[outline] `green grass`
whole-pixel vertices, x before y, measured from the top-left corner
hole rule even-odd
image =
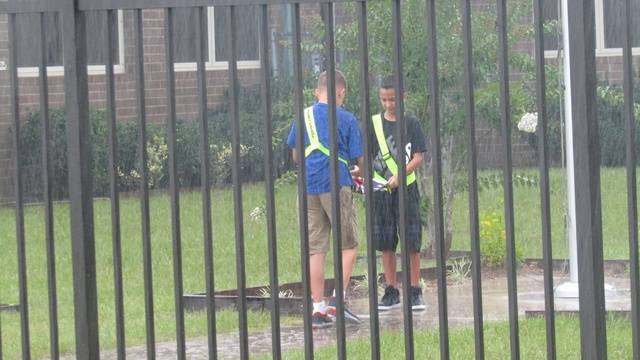
[[[122,242],[126,333],[128,345],[144,343],[145,336],[143,272],[139,200],[133,198],[121,200]],[[167,340],[175,337],[170,209],[169,197],[163,193],[151,197],[151,215],[155,318],[157,340]],[[43,212],[40,206],[27,206],[25,212],[28,285],[32,354],[36,358],[48,355],[49,340],[48,335],[47,278]],[[103,348],[115,347],[114,302],[110,206],[108,200],[95,200],[95,220],[97,284],[100,320],[100,341]],[[56,257],[61,349],[65,353],[74,352],[73,296],[69,233],[69,210],[67,204],[55,204]],[[186,191],[181,197],[181,217],[184,287],[185,292],[202,292],[205,288],[201,207],[200,194]],[[212,192],[216,289],[236,289],[235,244],[232,192],[228,191]],[[300,267],[295,220],[296,209],[288,206],[295,203],[295,193],[281,190],[278,194],[279,274],[281,282],[300,281]],[[12,209],[0,209],[0,238],[3,242],[0,257],[0,303],[18,303],[18,288],[14,213]],[[247,286],[268,285],[268,261],[264,222],[253,221],[246,216],[244,230],[247,265]],[[20,357],[19,315],[2,313],[3,352],[7,359]],[[246,185],[244,193],[245,214],[264,200],[262,185]],[[206,315],[202,313],[186,316],[187,333],[191,336],[206,334]],[[225,333],[238,327],[235,313],[222,313],[219,317],[218,330]],[[269,327],[269,314],[250,314],[249,324],[252,328]]]
[[[602,208],[602,217],[604,252],[605,259],[629,259],[627,200],[626,179],[625,170],[621,168],[605,168],[601,170]],[[540,200],[539,185],[532,186],[514,185],[514,196],[515,236],[518,247],[522,247],[524,257],[542,257]],[[565,228],[566,206],[566,179],[564,171],[556,169],[550,169],[550,196],[552,244],[554,258],[568,258],[568,251]],[[454,231],[452,245],[452,249],[459,250],[468,250],[470,246],[468,211],[468,193],[464,192],[457,195],[454,204],[453,227]],[[479,194],[480,217],[484,213],[496,211],[503,215],[503,192],[502,187],[488,189],[483,189]],[[538,177],[538,171],[533,169],[516,169],[516,174]],[[489,172],[481,172],[481,177]]]
[[[151,196],[151,222],[156,336],[158,340],[172,339],[175,335],[170,207],[168,194],[158,193]],[[125,308],[127,345],[142,344],[145,338],[140,203],[138,199],[123,197],[121,201],[121,221]],[[49,347],[48,330],[47,277],[43,210],[41,206],[26,206],[25,216],[28,286],[32,353],[35,358],[47,356]],[[115,348],[115,339],[110,205],[108,200],[95,200],[94,205],[96,244],[96,260],[101,346],[106,349]],[[61,342],[61,350],[66,353],[74,351],[73,297],[68,204],[59,203],[55,205],[56,264]],[[201,292],[205,289],[201,197],[199,193],[186,191],[180,195],[184,285],[185,292]],[[626,258],[628,254],[625,175],[622,169],[603,169],[602,174],[603,222],[606,258]],[[212,201],[216,289],[236,289],[235,238],[232,192],[228,190],[212,191]],[[268,285],[268,255],[265,221],[250,219],[249,212],[264,203],[264,188],[262,184],[247,184],[243,188],[244,230],[247,286]],[[300,260],[295,185],[289,185],[278,190],[276,197],[278,245],[278,269],[280,282],[300,281]],[[514,199],[516,219],[516,237],[526,257],[541,257],[539,198],[537,187],[516,186]],[[14,210],[0,207],[0,303],[19,303]],[[553,249],[555,257],[566,257],[563,220],[565,196],[564,180],[560,171],[554,170],[551,174]],[[20,348],[19,315],[2,313],[2,349],[6,359],[19,358]],[[453,249],[464,250],[469,248],[468,223],[468,207],[466,193],[461,193],[455,201]],[[483,190],[480,195],[480,211],[502,211],[502,188]],[[189,337],[206,334],[206,315],[190,313],[185,320]],[[235,330],[237,322],[233,313],[221,313],[218,318],[218,330],[222,332]],[[250,314],[249,323],[252,328],[269,327],[269,314]],[[360,243],[359,254],[366,255],[364,235],[364,213],[361,207],[359,215]],[[366,273],[366,263],[358,263],[355,273]],[[327,266],[327,274],[331,277],[332,267],[330,260]],[[534,170],[524,170],[534,175]]]
[[[520,336],[520,350],[522,359],[546,359],[546,345],[545,324],[542,318],[537,319],[527,319],[519,322]],[[580,350],[579,323],[577,318],[569,316],[558,316],[556,320],[556,351],[558,359],[580,359]],[[631,328],[629,320],[622,318],[612,318],[607,321],[607,345],[608,357],[612,359],[632,359]],[[484,327],[485,353],[485,359],[504,359],[509,357],[510,350],[509,337],[509,322],[486,322]],[[449,335],[450,355],[451,359],[474,359],[474,332],[472,327],[467,328],[452,328]],[[415,357],[421,359],[440,359],[439,342],[439,334],[437,330],[428,331],[415,331],[414,336],[414,345]],[[380,338],[381,352],[381,359],[398,359],[403,358],[405,354],[403,332],[395,331],[383,331]],[[353,359],[363,359],[370,358],[370,340],[366,337],[351,339],[347,342],[347,357]],[[335,345],[316,348],[314,352],[314,359],[335,359],[337,355],[337,350]],[[284,353],[283,359],[304,359],[304,351],[297,350]]]

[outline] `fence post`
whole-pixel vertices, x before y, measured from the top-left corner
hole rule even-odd
[[[570,100],[575,122],[573,137],[574,146],[576,208],[576,220],[578,245],[581,346],[582,359],[606,359],[606,334],[604,288],[602,228],[600,184],[600,150],[596,108],[595,47],[595,17],[594,0],[569,0],[568,12],[569,34],[571,52],[570,61],[570,69],[571,87],[574,91]]]
[[[65,82],[65,96],[67,119],[67,133],[69,189],[74,295],[76,344],[76,358],[81,359],[99,359],[98,323],[93,212],[91,161],[89,134],[86,34],[85,13],[78,11],[78,0],[68,0],[62,12],[63,24],[63,39]]]

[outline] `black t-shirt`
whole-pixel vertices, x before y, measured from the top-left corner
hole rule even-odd
[[[417,118],[408,114],[405,117],[405,123],[407,127],[407,139],[405,157],[406,163],[409,163],[415,154],[426,152],[427,148],[426,143],[426,139]],[[370,152],[374,170],[387,179],[392,175],[382,157],[374,129],[371,123],[369,136]],[[396,153],[396,143],[394,139],[396,130],[397,121],[390,121],[385,119],[383,114],[381,114],[383,121],[383,129],[389,151],[398,164]]]

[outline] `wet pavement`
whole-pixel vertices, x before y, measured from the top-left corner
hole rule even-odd
[[[508,319],[508,301],[506,276],[502,273],[482,274],[483,312],[485,321],[504,320]],[[519,315],[522,319],[529,312],[537,312],[544,311],[543,277],[540,271],[520,270],[517,280]],[[461,284],[448,284],[447,289],[449,326],[467,326],[473,324],[473,305],[471,279],[467,279]],[[619,274],[614,276],[609,276],[604,280],[615,288],[615,292],[607,295],[606,308],[610,311],[630,311],[629,279],[627,274]],[[424,295],[427,306],[426,311],[413,313],[414,329],[430,329],[438,326],[437,286],[435,282],[427,282]],[[346,331],[349,338],[370,336],[369,329],[368,298],[351,298],[349,307],[363,319],[363,323],[359,325],[348,325]],[[249,337],[249,345],[251,356],[262,355],[268,356],[271,352],[271,331],[265,330],[252,332]],[[282,351],[302,349],[304,345],[304,335],[301,325],[284,327],[281,331]],[[218,344],[218,356],[223,359],[234,359],[239,357],[238,334],[219,334],[217,340]],[[403,329],[403,314],[401,308],[384,313],[379,315],[380,329]],[[207,359],[207,337],[189,339],[186,344],[188,359]],[[335,328],[314,331],[314,346],[328,345],[335,342]],[[157,359],[176,359],[175,342],[163,342],[157,344]],[[555,299],[556,310],[567,311],[576,311],[578,307],[577,299]],[[127,348],[127,359],[145,359],[146,354],[144,345]],[[106,359],[116,359],[116,352],[103,352],[101,358]],[[563,281],[565,277],[555,277],[554,282],[555,286]]]

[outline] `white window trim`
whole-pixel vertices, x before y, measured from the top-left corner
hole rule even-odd
[[[604,16],[604,0],[595,0],[595,4],[596,48],[595,53],[596,57],[617,57],[622,56],[622,48],[605,48],[605,39]],[[548,59],[558,58],[558,50],[545,50],[544,57]],[[631,52],[633,56],[640,56],[640,47],[633,47]]]
[[[205,70],[209,71],[212,70],[229,70],[228,61],[215,61],[215,24],[214,7],[207,7],[208,25],[208,56],[209,60],[205,64]],[[197,62],[176,62],[174,65],[174,72],[191,72],[197,70]],[[259,69],[261,66],[261,62],[259,58],[256,60],[250,60],[238,61],[236,62],[238,70],[249,69]],[[214,58],[214,62],[210,60]]]
[[[622,56],[622,48],[608,48],[606,49],[596,49],[595,53],[596,57],[618,57]],[[545,50],[544,55],[545,59],[554,59],[558,57],[558,50]],[[632,50],[632,56],[640,56],[640,47],[633,47]]]
[[[114,74],[121,74],[125,72],[125,68],[124,64],[125,60],[124,51],[125,48],[124,43],[124,30],[123,11],[118,9],[118,54],[119,52],[118,63],[113,66]],[[40,75],[39,67],[18,67],[18,76],[26,78],[39,77]],[[89,75],[104,75],[106,72],[106,65],[88,65],[87,70]],[[47,66],[47,76],[64,76],[64,65],[60,66]]]

